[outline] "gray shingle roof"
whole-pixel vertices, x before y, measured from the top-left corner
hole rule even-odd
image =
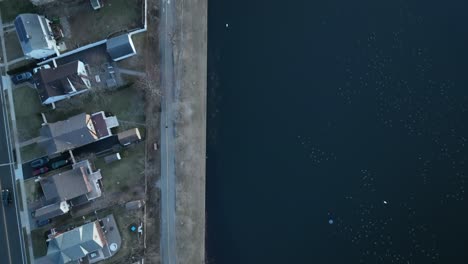
[[[24,53],[26,54],[34,50],[39,49],[48,48],[48,44],[45,37],[50,37],[52,33],[49,30],[47,26],[46,21],[43,17],[36,14],[21,14],[16,17],[14,22],[17,33],[19,39]]]
[[[69,263],[84,257],[90,253],[102,249],[106,242],[99,223],[96,220],[95,222],[89,223],[59,235],[50,241],[49,243],[47,255],[50,259],[54,259],[58,264]]]
[[[54,123],[50,123],[40,128],[40,136],[45,139],[38,143],[46,150],[49,155],[66,151],[93,142],[97,139],[96,133],[87,126],[91,121],[90,115],[83,113],[65,120]]]
[[[36,210],[35,213],[34,217],[38,220],[40,221],[43,220],[50,219],[63,214],[65,213],[67,213],[62,210],[61,204],[60,202],[49,205],[47,205]]]
[[[78,168],[61,173],[51,176],[43,178],[40,181],[41,186],[45,197],[47,201],[54,202],[58,202],[70,200],[72,199],[88,193],[92,191],[92,187],[90,183],[88,178],[88,174],[85,167],[76,167]]]
[[[108,39],[106,43],[107,49],[107,51],[112,59],[115,61],[119,60],[125,57],[131,56],[136,54],[136,51],[133,45],[133,43],[129,35],[128,34],[124,34],[113,38]]]

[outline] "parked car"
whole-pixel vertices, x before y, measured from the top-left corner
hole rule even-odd
[[[36,221],[37,227],[41,227],[46,225],[50,223],[52,221],[49,219],[45,219],[47,220],[38,220]]]
[[[33,176],[37,176],[45,173],[49,171],[49,168],[45,167],[42,167],[33,171]]]
[[[26,81],[32,78],[32,74],[29,72],[25,72],[16,75],[12,77],[12,81],[14,84],[18,84]]]
[[[49,159],[46,157],[42,157],[44,158],[37,159],[31,162],[31,166],[32,168],[36,168],[41,167],[45,165],[49,162]]]
[[[51,164],[51,168],[53,169],[57,169],[64,166],[68,164],[68,160],[58,160],[60,161],[56,161]]]
[[[8,206],[11,201],[11,197],[9,189],[3,189],[2,192],[2,199],[4,206]]]

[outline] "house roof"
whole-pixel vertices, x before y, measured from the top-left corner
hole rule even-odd
[[[107,49],[107,51],[112,59],[116,61],[132,56],[136,54],[136,51],[132,40],[128,34],[124,34],[113,38],[108,39],[106,43]]]
[[[53,263],[61,264],[70,263],[78,260],[95,251],[102,249],[107,243],[98,221],[95,221],[58,235],[49,242],[47,254],[47,258],[57,261]]]
[[[47,26],[47,22],[44,17],[36,14],[21,14],[16,17],[14,22],[17,34],[21,44],[22,49],[25,54],[29,53],[34,50],[39,49],[48,48],[47,38],[50,38],[52,34]]]
[[[95,130],[99,138],[107,136],[110,134],[108,128],[106,124],[105,119],[104,113],[100,114],[96,114],[92,115],[92,121],[94,125]]]
[[[34,82],[37,89],[39,93],[40,98],[43,103],[49,98],[54,96],[65,95],[74,91],[73,88],[77,91],[84,90],[88,88],[82,78],[87,78],[87,76],[80,75],[78,72],[79,67],[82,62],[77,60],[66,64],[61,65],[55,68],[41,69],[34,75]]]
[[[90,115],[82,113],[65,120],[54,123],[49,123],[41,127],[40,134],[44,139],[38,143],[46,150],[49,155],[54,153],[61,152],[79,147],[95,141],[98,137],[93,126]]]
[[[60,202],[48,205],[47,205],[36,210],[34,214],[34,217],[39,221],[48,219],[67,213],[69,208],[66,202]]]
[[[118,137],[120,144],[125,145],[127,145],[131,143],[136,141],[141,140],[141,136],[138,128],[135,128],[131,129],[118,133]]]
[[[88,176],[87,168],[83,166],[84,167],[77,167],[71,170],[51,176],[40,179],[40,184],[44,193],[44,195],[47,201],[56,202],[66,201],[80,196],[88,193],[92,191],[92,187],[89,181]]]

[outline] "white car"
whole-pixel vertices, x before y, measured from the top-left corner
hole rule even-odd
[[[44,65],[43,65],[39,67],[34,68],[33,70],[33,74],[35,74],[41,69],[49,69],[51,68],[50,65],[46,64]]]

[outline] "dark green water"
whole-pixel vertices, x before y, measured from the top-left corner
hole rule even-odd
[[[468,209],[466,192],[468,172],[468,73],[468,3],[461,1],[442,2],[438,1],[332,1],[247,1],[210,1],[209,8],[209,97],[207,184],[207,242],[209,263],[405,263],[468,263]]]

